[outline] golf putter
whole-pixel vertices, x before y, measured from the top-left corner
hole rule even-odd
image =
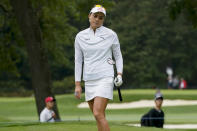
[[[120,87],[117,87],[118,91],[119,99],[122,103],[122,97]],[[115,62],[111,59],[113,58],[108,58],[107,60],[109,64],[114,65],[115,65]],[[116,85],[115,86],[116,88]]]
[[[118,87],[118,91],[119,99],[122,103],[122,97],[120,87]]]

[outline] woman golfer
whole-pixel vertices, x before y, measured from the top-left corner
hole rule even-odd
[[[104,19],[106,18],[106,13],[105,8],[100,5],[97,5],[91,9],[89,16],[90,27],[80,32],[76,35],[75,42],[75,94],[76,98],[80,99],[82,90],[81,86],[81,82],[82,66],[83,64],[83,79],[85,82],[85,98],[88,103],[91,110],[97,122],[98,131],[109,131],[110,129],[107,121],[105,117],[105,111],[109,99],[113,100],[113,85],[120,86],[122,83],[123,61],[118,38],[115,32],[110,29],[103,26]],[[114,80],[114,72],[113,65],[116,64],[117,76]],[[112,53],[114,57],[115,63],[112,59]]]

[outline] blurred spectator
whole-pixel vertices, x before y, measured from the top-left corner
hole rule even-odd
[[[55,122],[54,118],[56,118],[56,114],[55,113],[52,109],[54,105],[54,103],[56,100],[52,97],[47,97],[45,100],[46,107],[44,108],[40,115],[40,122]]]
[[[185,78],[181,78],[180,84],[179,85],[179,89],[186,89],[187,88],[187,84],[186,80],[183,79]]]
[[[173,79],[171,75],[169,75],[167,79],[168,81],[168,85],[167,83],[168,89],[172,89],[173,86],[172,85]]]
[[[173,89],[178,89],[179,84],[179,80],[177,76],[175,76],[172,80],[172,85]]]
[[[162,107],[163,99],[163,95],[159,92],[157,92],[155,96],[155,108],[151,109],[149,112],[142,116],[141,121],[141,126],[153,127],[162,128],[163,128],[164,122],[164,113],[161,108]]]
[[[152,89],[156,89],[158,88],[154,85],[153,87],[152,85]]]

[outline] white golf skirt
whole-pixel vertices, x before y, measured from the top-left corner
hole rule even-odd
[[[113,81],[113,77],[105,77],[107,78],[96,79],[98,80],[93,80],[85,81],[85,100],[88,101],[92,100],[93,99],[98,96],[101,97],[109,99],[111,99],[112,101],[113,97],[113,88],[114,86]]]

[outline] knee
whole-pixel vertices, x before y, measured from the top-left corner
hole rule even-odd
[[[99,112],[97,111],[93,111],[94,116],[96,119],[97,120],[101,120],[105,118],[104,113]]]

